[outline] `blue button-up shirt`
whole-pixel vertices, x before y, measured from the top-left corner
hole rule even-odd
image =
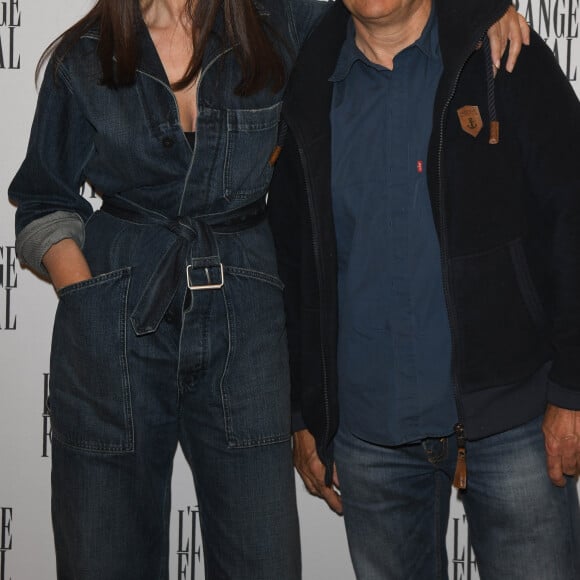
[[[395,57],[392,71],[368,60],[356,46],[352,20],[335,70],[330,80],[334,83],[331,115],[332,137],[332,196],[338,248],[339,314],[339,389],[342,425],[356,435],[371,442],[394,445],[416,441],[426,437],[449,435],[457,418],[451,378],[451,339],[442,285],[439,246],[430,205],[426,177],[426,161],[435,93],[442,69],[434,10],[420,38]]]

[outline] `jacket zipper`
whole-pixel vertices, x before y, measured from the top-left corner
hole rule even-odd
[[[467,489],[467,472],[466,443],[464,427],[464,410],[461,402],[459,390],[459,382],[456,363],[458,344],[456,336],[457,318],[450,291],[448,261],[447,228],[445,217],[444,191],[442,165],[444,129],[444,124],[450,103],[456,92],[460,77],[470,57],[476,50],[474,45],[472,51],[466,57],[455,78],[440,117],[438,155],[438,181],[439,187],[437,203],[439,214],[439,222],[441,257],[442,281],[450,328],[452,351],[452,359],[451,363],[452,371],[453,392],[458,415],[458,421],[454,427],[458,451],[456,469],[453,485],[459,489]]]

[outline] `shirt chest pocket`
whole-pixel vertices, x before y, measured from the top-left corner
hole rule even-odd
[[[257,109],[227,109],[227,137],[223,177],[223,185],[225,197],[229,200],[245,199],[266,193],[272,174],[273,168],[270,164],[270,158],[277,144],[279,116],[283,103],[279,102],[269,107]]]

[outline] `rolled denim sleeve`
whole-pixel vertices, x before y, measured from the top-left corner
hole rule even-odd
[[[21,230],[16,239],[16,253],[22,264],[44,277],[48,277],[48,273],[42,263],[42,258],[51,246],[64,239],[71,238],[82,248],[84,241],[84,222],[78,214],[58,211],[46,215],[30,223]]]
[[[39,95],[26,156],[21,166],[9,187],[8,194],[11,201],[17,205],[16,218],[16,242],[17,254],[23,263],[42,276],[47,276],[41,262],[43,255],[52,245],[65,238],[74,238],[81,247],[84,239],[84,223],[92,213],[92,206],[80,194],[81,187],[85,180],[84,169],[93,151],[93,128],[84,116],[80,105],[72,90],[65,64],[61,62],[56,69],[51,61],[46,70]]]

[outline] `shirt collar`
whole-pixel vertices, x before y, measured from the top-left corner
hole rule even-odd
[[[348,20],[346,36],[339,55],[334,72],[329,79],[330,82],[338,82],[344,80],[348,75],[354,63],[359,60],[371,67],[380,70],[387,70],[382,66],[372,62],[364,55],[356,45],[355,38],[355,30],[352,17]],[[432,4],[430,15],[420,37],[411,45],[403,50],[405,51],[415,47],[419,49],[423,54],[429,58],[439,58],[438,28],[434,1]]]

